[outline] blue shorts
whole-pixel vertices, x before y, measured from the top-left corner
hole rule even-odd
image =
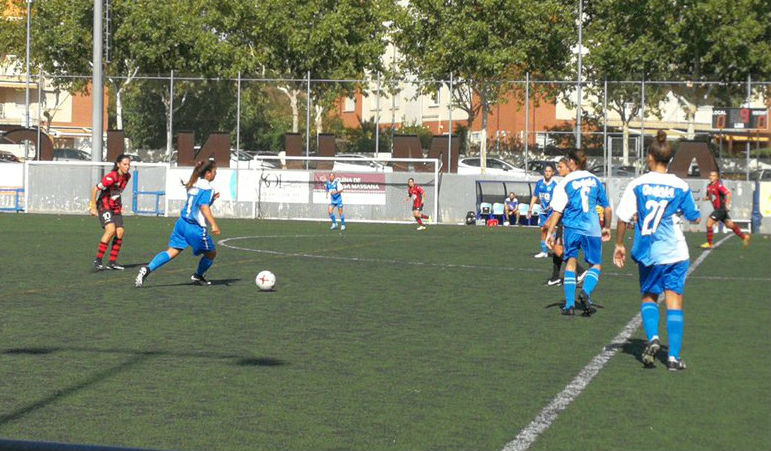
[[[180,218],[177,221],[171,234],[168,247],[179,249],[185,249],[189,246],[192,247],[194,255],[198,255],[202,253],[206,253],[214,250],[215,248],[213,241],[206,228],[196,224],[190,223]]]
[[[602,241],[600,236],[590,236],[581,234],[570,228],[564,228],[563,238],[564,250],[563,260],[566,261],[570,258],[578,258],[579,250],[583,250],[584,254],[584,258],[586,262],[592,265],[597,265],[601,264],[602,258]]]
[[[684,285],[689,265],[689,260],[685,260],[677,263],[647,266],[639,265],[639,277],[641,294],[653,294],[658,295],[667,290],[672,291],[678,294],[682,295],[684,290]]]
[[[330,206],[337,208],[343,208],[343,203],[342,199],[338,199],[340,200],[331,200],[330,202]]]
[[[539,226],[542,227],[545,225],[551,216],[553,210],[549,210],[547,214],[543,212],[539,215]]]

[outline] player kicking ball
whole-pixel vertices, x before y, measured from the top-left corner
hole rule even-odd
[[[328,213],[333,225],[329,226],[331,231],[337,228],[336,218],[334,213],[334,209],[337,208],[340,218],[341,225],[339,230],[343,231],[346,229],[345,218],[343,211],[343,204],[342,195],[344,188],[339,179],[337,179],[334,173],[329,173],[329,179],[325,183],[326,196],[330,199],[330,203],[328,207]]]
[[[689,266],[689,253],[686,241],[680,227],[679,213],[692,223],[700,223],[701,217],[688,184],[676,176],[666,171],[673,154],[663,131],[659,131],[655,142],[651,145],[647,158],[647,164],[651,172],[634,179],[626,188],[617,209],[618,222],[615,249],[613,258],[614,264],[620,268],[624,267],[626,254],[623,236],[636,215],[634,243],[631,256],[638,265],[640,290],[642,296],[641,311],[643,326],[648,342],[642,354],[642,362],[647,367],[654,366],[656,354],[661,347],[659,336],[659,308],[656,300],[663,291],[666,297],[667,313],[667,329],[669,340],[667,367],[672,371],[684,370],[686,366],[680,355],[683,333],[683,299],[684,285]]]
[[[413,178],[408,178],[408,195],[406,201],[413,201],[412,209],[413,215],[418,225],[416,230],[421,231],[426,229],[423,220],[431,220],[428,215],[423,214],[423,209],[425,202],[425,191],[423,188],[416,184]]]
[[[167,250],[159,253],[147,265],[140,268],[135,280],[135,287],[142,287],[150,273],[156,270],[178,256],[185,249],[189,246],[193,248],[194,255],[203,254],[199,262],[197,270],[191,277],[191,281],[197,285],[212,285],[203,275],[213,264],[216,253],[214,243],[207,229],[207,222],[211,229],[211,233],[219,236],[220,230],[211,211],[211,206],[218,196],[210,183],[216,178],[217,169],[214,160],[205,162],[201,161],[197,163],[189,180],[186,185],[187,193],[187,198],[180,215],[171,234]]]

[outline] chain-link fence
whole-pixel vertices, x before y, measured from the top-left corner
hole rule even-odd
[[[208,79],[171,74],[164,76],[107,77],[107,128],[124,130],[126,150],[145,162],[174,161],[180,132],[194,132],[194,146],[203,146],[210,134],[226,134],[232,149],[232,167],[250,166],[257,155],[277,155],[286,149],[288,133],[301,147],[303,156],[317,155],[320,135],[333,135],[336,152],[373,155],[392,154],[397,135],[416,135],[426,155],[434,136],[445,136],[459,146],[461,158],[483,156],[481,160],[495,174],[497,159],[522,169],[538,171],[546,160],[555,160],[573,147],[587,150],[591,170],[601,176],[638,174],[644,170],[645,149],[657,131],[663,128],[676,149],[681,141],[703,142],[712,151],[725,177],[738,179],[771,178],[771,132],[768,119],[771,102],[771,82],[749,80],[733,83],[649,81],[583,81],[579,101],[577,83],[572,80],[499,80],[483,82],[450,76],[440,80],[395,79],[376,74],[365,79],[317,80],[311,74],[299,79],[246,78]],[[55,147],[90,151],[91,118],[88,91],[91,76],[55,76],[39,73],[34,79],[30,108],[31,124],[53,139]],[[12,109],[6,101],[0,122],[21,124],[26,106],[17,99]],[[58,159],[77,158],[60,151],[54,156]],[[23,152],[27,158],[35,158],[35,148]],[[699,176],[699,167],[691,166],[688,173]]]

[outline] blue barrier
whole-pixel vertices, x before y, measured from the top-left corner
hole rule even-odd
[[[21,201],[24,192],[24,188],[0,188],[0,194],[5,193],[13,193],[15,197],[14,200],[14,207],[0,207],[0,211],[23,212],[25,208],[21,206]]]
[[[132,188],[133,195],[132,204],[132,209],[134,214],[146,214],[159,216],[164,214],[164,210],[160,210],[160,198],[165,195],[165,191],[139,191],[138,186],[138,172],[135,170],[132,177],[133,181]],[[141,195],[150,195],[155,196],[155,208],[152,210],[140,210],[138,207],[138,197]]]

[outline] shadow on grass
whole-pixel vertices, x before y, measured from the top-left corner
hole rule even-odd
[[[144,285],[145,288],[162,287],[188,286],[198,286],[190,281],[186,282],[177,283],[169,284],[161,284],[155,285],[151,282]],[[210,279],[211,286],[229,286],[232,284],[241,280],[239,277],[234,279]]]
[[[637,361],[642,365],[642,354],[648,341],[638,338],[629,338],[621,347],[621,352],[627,354],[634,356]],[[663,365],[666,365],[667,361],[668,346],[663,344],[662,345],[656,356],[657,360]]]
[[[288,365],[286,361],[271,357],[246,357],[242,355],[226,354],[211,352],[179,352],[155,350],[110,349],[77,347],[23,347],[21,348],[10,348],[0,352],[2,354],[12,356],[21,355],[44,356],[62,351],[92,353],[124,354],[130,357],[124,362],[93,374],[83,380],[68,387],[56,390],[52,394],[4,415],[0,415],[0,426],[21,418],[30,413],[34,412],[86,388],[118,374],[150,359],[157,356],[185,358],[196,358],[222,360],[234,360],[233,365],[243,367],[272,367]]]

